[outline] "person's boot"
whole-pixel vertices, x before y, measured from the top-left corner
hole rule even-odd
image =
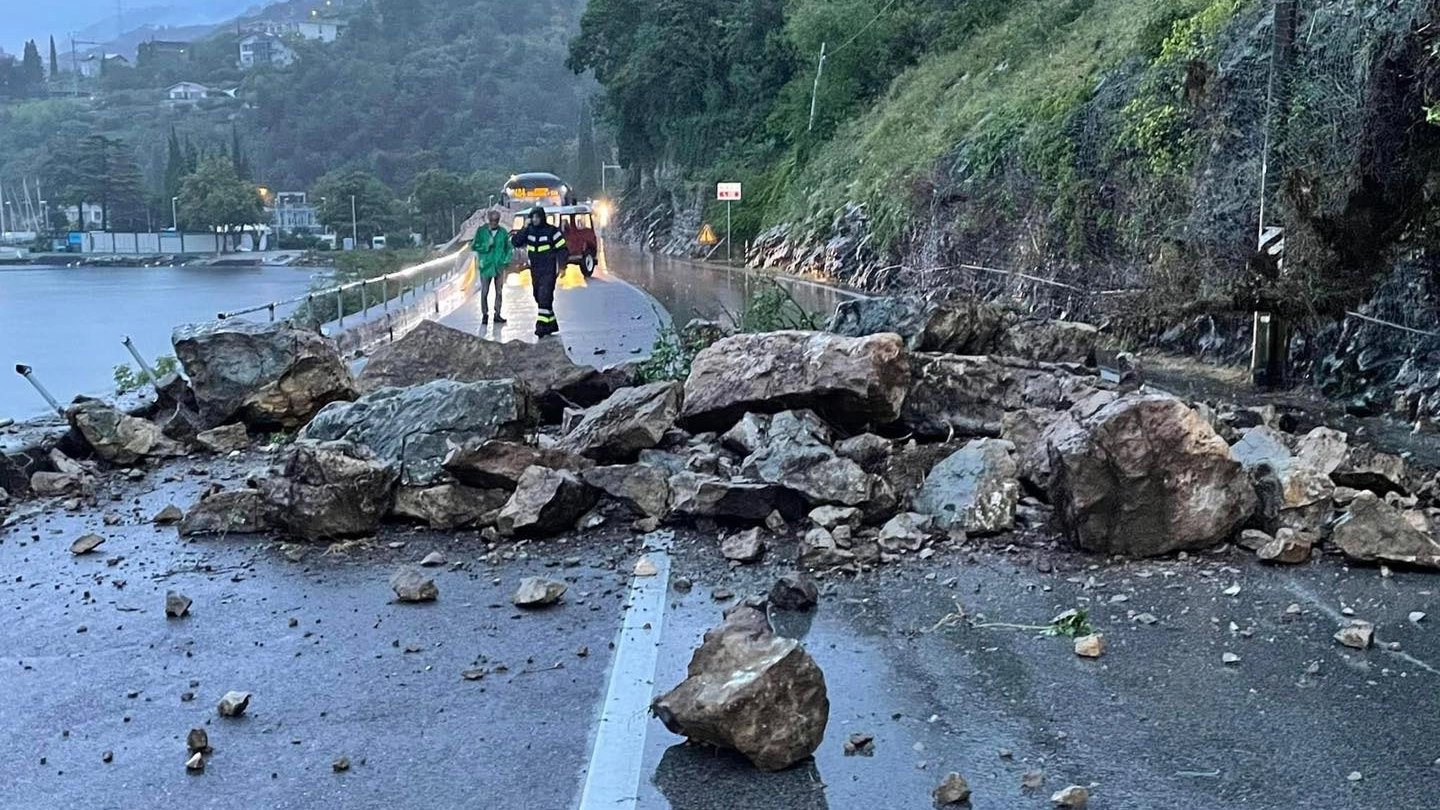
[[[488,324],[490,319],[488,312],[482,311],[481,324],[483,325]]]
[[[508,322],[507,319],[503,318],[498,311],[494,317],[494,323],[499,324],[504,324]]]

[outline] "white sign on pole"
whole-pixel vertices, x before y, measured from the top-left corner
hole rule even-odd
[[[717,189],[717,200],[722,201],[742,201],[742,184],[737,182],[732,183],[719,183]]]

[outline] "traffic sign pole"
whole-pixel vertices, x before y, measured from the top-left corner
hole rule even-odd
[[[726,240],[727,254],[727,263],[730,263],[732,259],[732,248],[731,209],[732,203],[727,200],[727,236]]]

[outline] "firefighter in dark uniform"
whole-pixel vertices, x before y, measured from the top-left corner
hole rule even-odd
[[[568,258],[567,244],[561,229],[549,223],[544,208],[536,206],[530,213],[528,224],[513,234],[512,243],[517,249],[522,248],[526,250],[531,274],[532,290],[537,307],[536,335],[542,337],[558,333],[559,328],[554,309],[554,294],[558,275],[565,268]]]

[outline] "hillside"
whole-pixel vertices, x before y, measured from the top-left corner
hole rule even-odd
[[[333,43],[287,36],[294,63],[239,67],[238,42],[251,14],[194,43],[183,59],[141,60],[134,68],[110,67],[99,80],[82,83],[79,98],[70,98],[70,76],[45,88],[50,97],[0,103],[0,183],[39,176],[65,149],[94,134],[120,140],[133,155],[147,191],[150,221],[170,219],[166,177],[171,132],[204,155],[240,148],[252,181],[274,189],[309,190],[324,174],[358,170],[376,175],[404,198],[420,173],[431,168],[478,175],[488,189],[521,165],[571,170],[582,107],[590,86],[563,67],[565,50],[584,0],[539,0],[518,7],[493,0],[352,0],[334,7],[347,30]],[[165,89],[182,80],[211,87],[211,96],[192,104],[168,104]],[[269,5],[263,19],[305,18],[308,4],[292,2]]]

